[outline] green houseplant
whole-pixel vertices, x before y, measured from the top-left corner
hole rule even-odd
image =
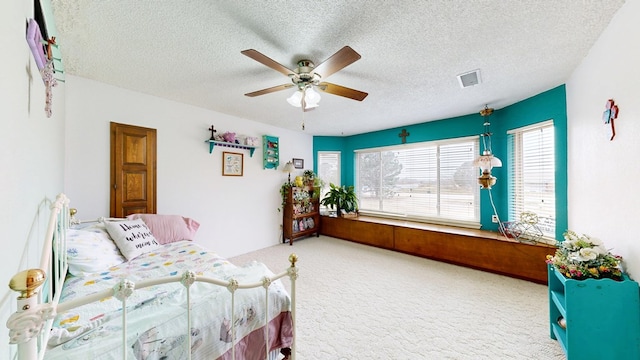
[[[358,200],[355,191],[354,186],[337,186],[330,182],[330,189],[326,196],[321,200],[321,204],[337,211],[338,216],[343,216],[343,214],[356,213],[358,209]]]
[[[281,201],[281,207],[277,209],[279,211],[284,208],[289,190],[293,185],[293,184],[289,182],[286,182],[281,185],[280,189]]]

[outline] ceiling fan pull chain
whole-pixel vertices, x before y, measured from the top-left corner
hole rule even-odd
[[[305,102],[306,95],[306,91],[307,87],[306,86],[302,89],[301,106],[302,110],[304,114],[304,112],[306,108],[306,100]]]

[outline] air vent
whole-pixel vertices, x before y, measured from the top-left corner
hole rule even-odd
[[[464,88],[476,85],[480,83],[481,83],[480,69],[476,69],[459,75],[457,77],[461,87]]]

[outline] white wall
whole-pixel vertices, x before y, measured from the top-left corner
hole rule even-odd
[[[281,217],[279,187],[287,178],[281,170],[288,158],[304,158],[306,168],[313,168],[312,149],[312,137],[304,132],[295,132],[127,90],[79,77],[67,76],[67,135],[65,188],[73,206],[78,208],[78,218],[87,219],[109,215],[110,143],[109,122],[115,122],[157,129],[157,184],[158,214],[177,214],[193,218],[202,224],[195,240],[226,258],[279,243]],[[249,151],[217,147],[209,154],[209,144],[204,142],[211,136],[207,129],[213,124],[218,131],[232,131],[238,134],[260,137],[265,134],[279,137],[281,166],[276,170],[262,168],[261,147],[249,158]],[[244,175],[240,177],[221,176],[222,150],[244,153]]]
[[[44,85],[25,39],[27,19],[33,17],[33,2],[16,0],[4,0],[0,6],[0,47],[2,54],[0,77],[0,167],[0,198],[2,202],[0,209],[0,240],[2,247],[0,258],[0,357],[7,360],[16,346],[8,347],[8,333],[5,324],[10,314],[14,311],[17,294],[8,289],[8,285],[12,276],[19,271],[39,265],[39,244],[46,227],[49,203],[59,193],[63,191],[64,111],[64,83],[53,89],[53,117],[47,118],[44,111]]]
[[[599,238],[604,241],[606,246],[624,257],[628,271],[635,280],[640,280],[640,246],[638,222],[640,218],[640,100],[640,48],[637,43],[640,38],[640,0],[627,0],[566,84],[568,124],[569,226],[572,230]],[[619,117],[615,121],[616,135],[613,141],[609,140],[607,127],[602,120],[605,103],[611,97],[620,107]]]

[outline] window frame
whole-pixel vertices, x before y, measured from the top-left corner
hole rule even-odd
[[[361,214],[379,217],[406,220],[419,222],[458,226],[477,229],[481,228],[481,218],[480,189],[477,185],[478,169],[471,165],[473,161],[478,155],[480,151],[480,137],[476,135],[470,136],[420,142],[398,145],[394,145],[354,150],[354,173],[356,191],[360,200],[362,193],[362,189],[359,171],[360,173],[359,155],[366,153],[381,153],[387,151],[395,151],[400,150],[429,148],[436,147],[436,165],[437,169],[436,174],[437,180],[437,216],[422,216],[406,214],[400,214],[382,211],[360,209]],[[473,220],[464,220],[444,217],[440,216],[441,212],[442,179],[440,173],[441,166],[440,155],[440,148],[447,145],[468,143],[472,141],[472,158],[470,158],[470,172],[474,176],[469,178],[473,199]]]
[[[325,150],[321,151],[317,151],[316,158],[316,171],[317,175],[323,182],[320,193],[320,199],[323,199],[329,190],[330,183],[333,183],[338,186],[341,186],[341,179],[342,175],[341,171],[342,161],[342,152],[337,150],[333,151],[328,151]],[[322,159],[323,155],[332,155],[335,154],[337,158],[337,164],[335,164],[337,173],[336,177],[337,179],[337,183],[332,181],[322,172],[322,168],[323,164]],[[320,208],[324,209],[327,207],[321,204]]]
[[[531,202],[531,195],[527,196],[527,200],[525,200],[525,183],[531,183],[532,179],[528,180],[522,178],[524,171],[522,168],[522,158],[527,155],[522,153],[526,150],[522,143],[524,134],[536,131],[541,131],[548,128],[552,130],[552,139],[553,143],[550,145],[544,145],[553,152],[549,155],[553,162],[550,170],[544,165],[540,167],[529,169],[529,171],[535,170],[547,174],[552,174],[553,178],[552,187],[547,186],[543,187],[552,189],[553,206],[549,207],[553,210],[553,227],[546,231],[544,226],[538,226],[543,233],[540,241],[551,244],[556,244],[556,234],[558,221],[557,202],[557,193],[556,188],[558,179],[556,174],[557,152],[556,126],[553,119],[543,121],[509,130],[507,132],[507,145],[509,169],[509,174],[507,204],[508,221],[520,221],[519,215],[515,215],[519,208],[522,211],[532,211],[526,208],[526,202]],[[542,202],[549,197],[549,192],[545,197],[543,191],[539,199]],[[547,212],[540,214],[533,211],[537,215],[543,218],[549,217]]]

